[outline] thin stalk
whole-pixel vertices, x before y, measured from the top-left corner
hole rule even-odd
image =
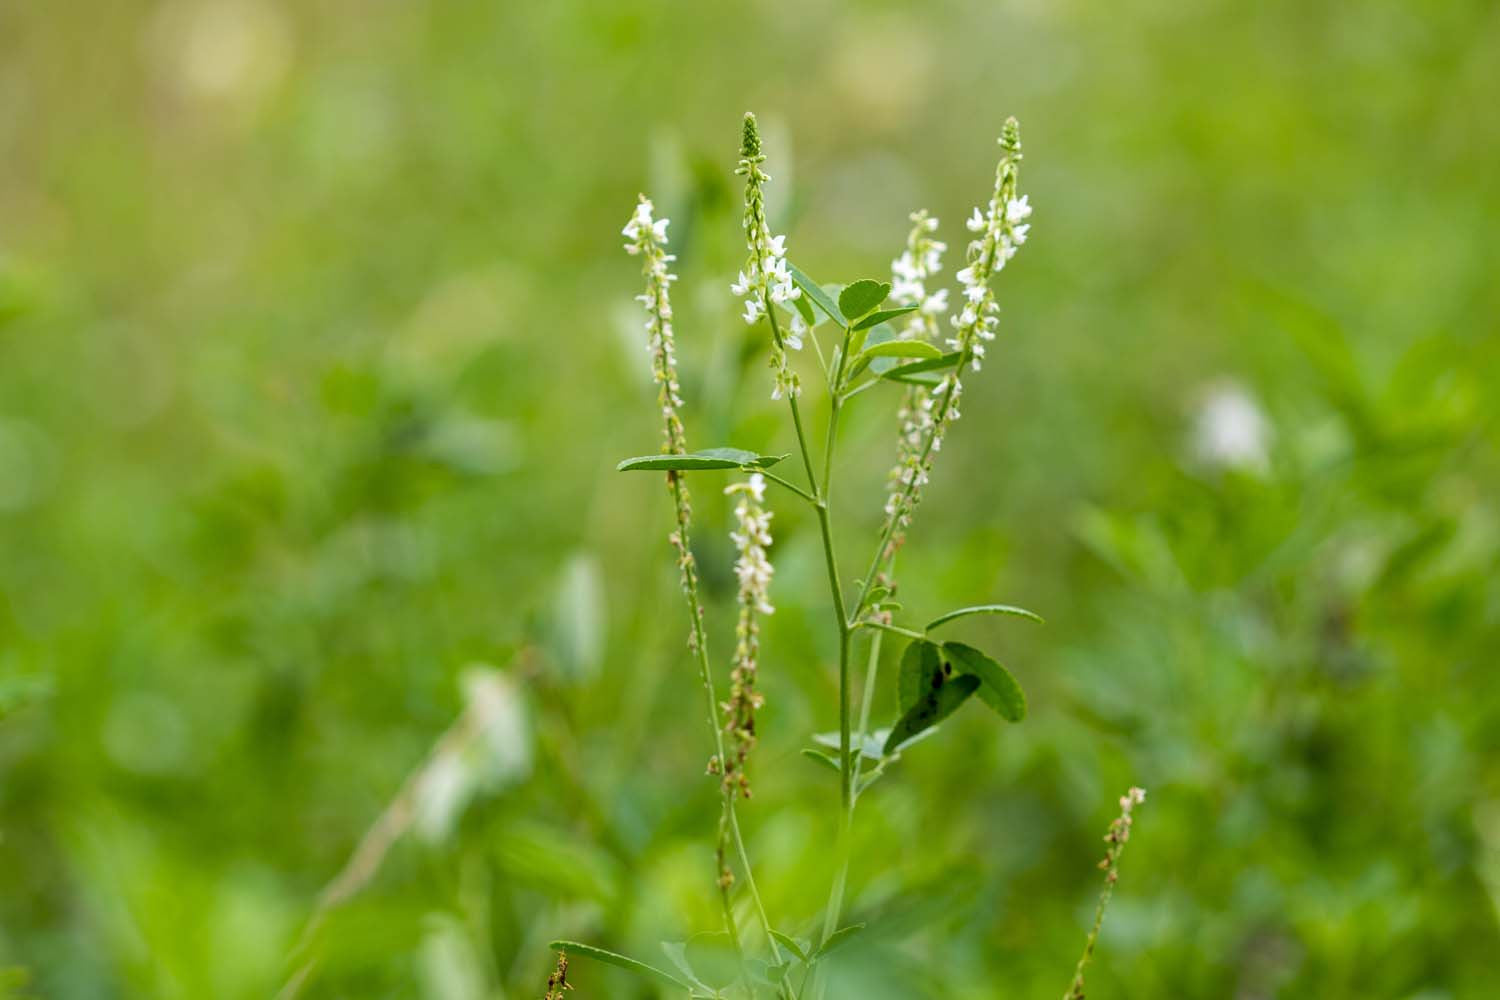
[[[817,497],[793,483],[777,475],[764,470],[757,470],[764,478],[785,488],[799,496],[810,503],[814,504],[818,502]]]
[[[775,962],[781,963],[780,948],[771,933],[771,926],[757,888],[750,860],[738,822],[733,786],[723,787],[717,851],[721,869],[718,880],[726,928],[748,984],[744,953],[733,912],[729,884],[723,879],[725,839],[732,844],[739,859],[745,883]],[[696,570],[689,562],[682,573],[690,607],[691,628],[706,698],[709,725],[713,735],[715,752],[722,768],[726,758],[703,621],[703,612]],[[679,474],[669,473],[683,552],[690,552],[685,500]],[[784,983],[780,992],[785,996],[786,988]]]
[[[691,561],[687,504],[680,476],[677,472],[668,472],[668,480],[674,499],[680,543],[684,553],[683,584],[688,599],[694,648],[697,652],[700,675],[706,698],[707,716],[714,743],[714,751],[721,767],[726,758],[703,621],[703,612],[696,571]],[[721,811],[716,855],[719,859],[720,871],[717,877],[726,927],[736,952],[743,963],[743,955],[729,894],[729,886],[724,877],[724,848],[730,828],[729,818],[733,815],[733,789],[726,785],[721,791]]]
[[[880,632],[887,632],[913,639],[926,639],[926,634],[874,620],[863,620],[854,624],[856,628],[865,628]]]

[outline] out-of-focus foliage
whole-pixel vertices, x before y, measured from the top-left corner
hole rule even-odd
[[[959,604],[1011,600],[1046,614],[1045,628],[966,618],[947,637],[996,649],[1029,691],[1030,717],[1014,727],[966,712],[908,753],[861,808],[849,917],[871,926],[836,957],[840,998],[1047,996],[1064,988],[1090,917],[1103,831],[1126,785],[1148,786],[1090,986],[1098,997],[1492,997],[1500,986],[1500,460],[1497,456],[1500,14],[1491,3],[709,3],[172,1],[0,4],[0,971],[0,995],[49,997],[266,997],[310,961],[303,996],[474,998],[540,996],[560,935],[660,960],[657,942],[713,929],[713,788],[658,478],[612,471],[656,442],[652,393],[618,229],[643,188],[672,219],[690,444],[790,451],[769,399],[763,335],[736,320],[725,277],[741,258],[732,167],[743,110],[762,113],[778,224],[799,264],[829,277],[885,273],[916,207],[931,208],[956,247],[968,208],[986,194],[1003,116],[1022,118],[1035,227],[1025,254],[1001,277],[1002,335],[970,391],[902,557],[903,601],[916,622]],[[813,929],[829,875],[834,780],[796,750],[835,722],[833,650],[813,523],[778,496],[775,614],[767,623],[756,797],[742,812],[766,901],[797,935]],[[874,392],[853,403],[841,511],[875,529],[896,428]],[[719,473],[700,473],[694,499],[720,663],[733,588]],[[411,803],[360,889],[301,938],[318,898],[404,787]],[[578,959],[576,997],[646,997],[652,986]],[[874,539],[846,531],[838,542],[853,575]],[[876,712],[893,719],[895,647],[888,652]]]

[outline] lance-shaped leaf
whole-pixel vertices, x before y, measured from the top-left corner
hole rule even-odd
[[[808,958],[808,953],[811,946],[810,942],[802,939],[794,938],[779,931],[772,929],[770,933],[772,937],[793,954],[801,961],[806,962]]]
[[[947,717],[959,708],[980,686],[979,678],[971,674],[962,674],[944,678],[939,686],[924,696],[898,720],[887,739],[883,749],[886,755],[892,754],[904,744]]]
[[[579,942],[564,940],[556,940],[549,943],[549,949],[556,951],[565,951],[571,954],[580,955],[634,972],[652,977],[682,990],[690,990],[690,984],[663,970],[632,958]]]
[[[802,748],[800,752],[805,757],[830,769],[837,774],[842,774],[842,770],[838,761],[835,757],[812,748]]]
[[[826,293],[820,285],[788,260],[787,267],[795,283],[812,302],[840,327],[846,324],[833,299]]]
[[[898,710],[904,714],[911,710],[924,696],[934,691],[943,682],[941,655],[936,644],[925,641],[914,641],[907,646],[903,654],[898,673]]]
[[[879,324],[915,311],[919,306],[905,306],[895,308],[879,310],[865,317],[854,324],[853,329],[862,330],[873,327]]]
[[[1019,722],[1025,717],[1027,707],[1024,693],[1015,678],[1001,665],[982,651],[961,643],[945,641],[941,651],[952,663],[960,678],[970,676],[977,678],[981,683],[978,693],[981,700],[1010,722]]]
[[[848,942],[853,936],[865,928],[865,922],[846,926],[835,931],[820,945],[816,953],[810,957],[814,961],[820,959]]]
[[[742,449],[730,448],[715,448],[682,454],[660,454],[634,457],[621,461],[617,467],[617,471],[662,470],[711,470],[715,469],[768,468],[785,459],[788,455],[763,455]]]
[[[839,294],[838,307],[844,318],[851,323],[863,317],[885,301],[892,289],[889,283],[868,279],[861,279],[846,286]]]
[[[1043,624],[1045,619],[1035,613],[1021,607],[1001,604],[988,604],[957,609],[944,614],[933,620],[927,625],[926,630],[930,631],[941,625],[965,616],[994,614],[1014,616],[1028,619]]]
[[[957,365],[961,358],[961,352],[954,351],[943,354],[936,358],[924,359],[890,368],[879,372],[881,378],[898,381],[929,384],[935,381],[934,374]]]
[[[862,351],[862,356],[870,358],[881,357],[896,357],[922,359],[938,359],[943,356],[937,347],[925,341],[907,340],[891,340],[869,345]]]

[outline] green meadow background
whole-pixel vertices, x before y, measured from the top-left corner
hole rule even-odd
[[[254,999],[281,996],[469,1000],[540,996],[558,935],[665,962],[658,944],[718,928],[710,843],[717,810],[660,480],[612,466],[656,446],[659,431],[622,227],[640,190],[673,219],[678,330],[691,443],[789,451],[784,410],[769,400],[764,331],[739,322],[727,284],[742,257],[735,159],[742,112],[762,116],[774,218],[795,262],[825,282],[886,275],[917,207],[939,215],[955,260],[970,207],[987,197],[1003,118],[1022,119],[1033,238],[999,280],[1002,334],[969,390],[901,559],[910,620],[979,600],[1024,604],[1048,624],[969,618],[952,635],[991,649],[1027,687],[1032,715],[1014,727],[971,708],[915,749],[861,802],[849,911],[870,926],[834,960],[834,998],[1057,997],[1065,989],[1093,910],[1104,831],[1127,785],[1148,787],[1089,984],[1095,998],[1487,998],[1500,994],[1500,240],[1500,9],[1486,2],[1083,2],[778,3],[321,0],[0,1],[0,997]],[[835,782],[797,750],[836,724],[834,650],[815,523],[776,494],[776,573],[762,673],[767,699],[744,824],[765,900],[789,934],[815,929],[831,872]],[[846,576],[869,559],[894,446],[893,400],[871,391],[852,403],[835,506]],[[692,481],[716,663],[728,663],[734,586],[721,477]],[[656,997],[653,986],[578,958],[578,999]],[[895,713],[890,647],[875,714]]]

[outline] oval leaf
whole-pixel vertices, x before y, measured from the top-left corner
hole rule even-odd
[[[926,641],[911,642],[903,654],[898,673],[898,706],[901,713],[906,714],[925,696],[942,684],[941,658],[937,645]]]
[[[785,459],[788,455],[763,455],[742,449],[730,448],[716,448],[681,454],[661,454],[635,457],[624,460],[617,465],[617,471],[702,470],[752,468],[768,468]]]
[[[833,300],[817,283],[788,260],[787,267],[795,283],[812,302],[838,325],[843,326],[844,320]]]
[[[947,679],[904,714],[892,729],[883,749],[887,756],[898,750],[901,746],[953,713],[981,686],[979,678],[971,674],[960,674]]]
[[[962,617],[973,615],[990,614],[1008,615],[1025,618],[1043,624],[1045,619],[1035,613],[1021,607],[999,604],[990,604],[956,609],[938,617],[929,623],[925,629],[929,631],[941,625]]]
[[[695,977],[710,986],[721,989],[733,981],[739,974],[739,959],[733,941],[726,932],[694,934],[685,944],[684,957]]]
[[[565,940],[556,940],[549,943],[549,948],[587,957],[634,972],[654,977],[679,989],[686,990],[690,989],[690,984],[658,968],[628,957],[589,945],[578,942]]]
[[[891,291],[891,284],[870,279],[861,279],[846,286],[839,294],[838,307],[846,321],[852,322],[861,318],[885,301]]]
[[[906,306],[876,311],[855,323],[853,327],[854,330],[863,330],[887,321],[907,314],[916,310],[919,306]]]
[[[978,649],[958,642],[945,642],[942,648],[945,655],[950,658],[960,678],[966,676],[978,677],[982,686],[978,689],[979,698],[1010,722],[1018,722],[1025,718],[1027,708],[1025,695],[1015,678],[1000,664]]]

